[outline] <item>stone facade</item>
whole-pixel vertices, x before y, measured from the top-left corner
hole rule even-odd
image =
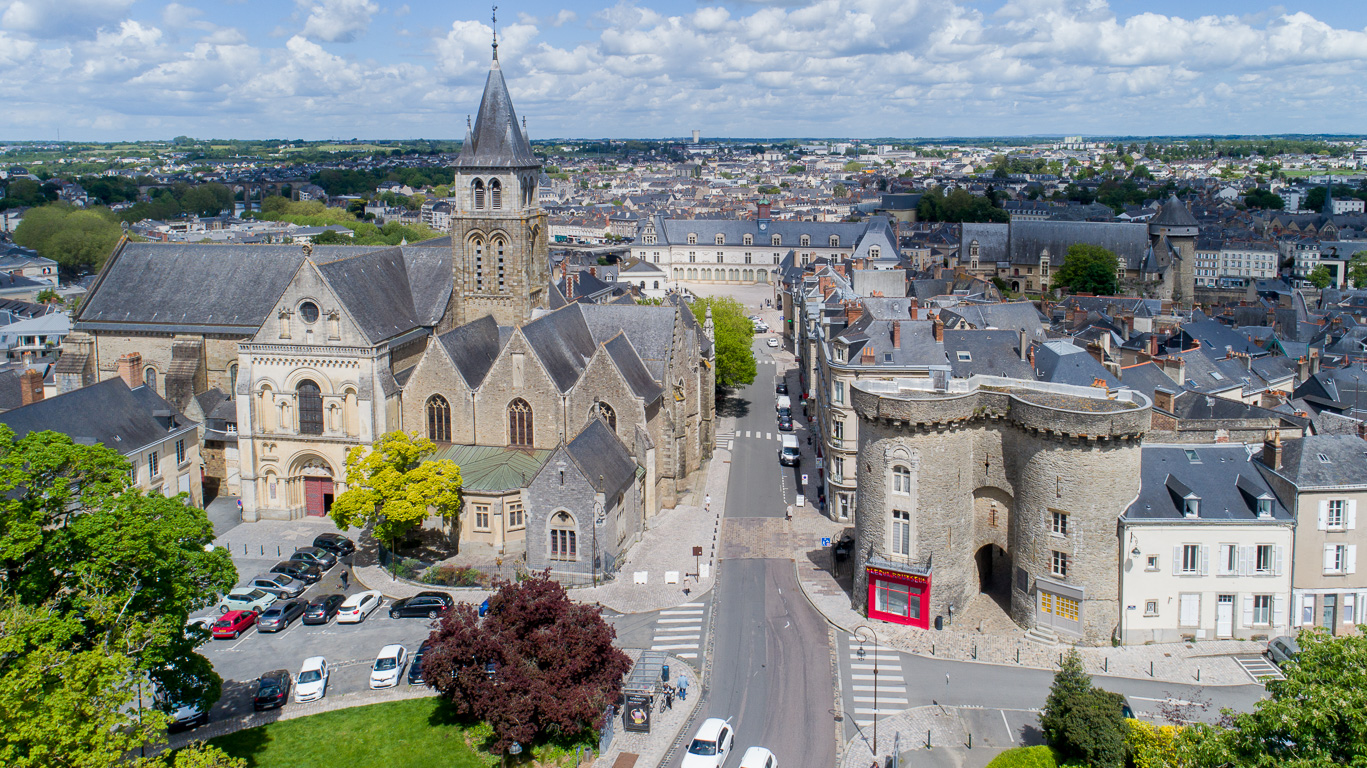
[[[1116,520],[1139,489],[1140,440],[1148,426],[1150,406],[1144,396],[1123,391],[1110,399],[1100,390],[977,376],[936,392],[929,381],[858,382],[852,390],[852,406],[860,421],[857,482],[855,606],[867,610],[870,561],[930,578],[930,614],[947,618],[979,591],[1009,590],[1009,613],[1020,626],[1035,627],[1045,617],[1055,631],[1091,642],[1108,641],[1117,627],[1118,550]],[[1081,603],[1077,622],[1059,622],[1041,612],[1059,596]],[[897,511],[909,512],[909,536],[894,530]],[[1067,516],[1061,534],[1055,534],[1054,512]],[[896,478],[902,469],[909,470],[909,486]]]

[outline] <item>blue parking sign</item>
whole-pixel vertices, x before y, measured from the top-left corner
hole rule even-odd
[[[831,546],[831,537],[822,537],[821,542],[821,547],[827,547]]]

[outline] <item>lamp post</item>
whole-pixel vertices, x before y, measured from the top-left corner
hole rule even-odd
[[[860,632],[867,632],[872,638],[874,650],[873,676],[874,680],[873,689],[873,749],[875,760],[878,756],[877,723],[879,713],[878,706],[878,685],[879,663],[878,656],[879,644],[876,634],[872,628],[866,625],[859,625],[854,632],[855,637],[860,640],[860,645],[857,651],[857,656],[862,661],[865,657],[864,642]]]

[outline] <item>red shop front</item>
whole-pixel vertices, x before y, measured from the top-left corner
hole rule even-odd
[[[929,629],[929,607],[930,576],[913,574],[871,566],[866,568],[868,580],[868,618]]]

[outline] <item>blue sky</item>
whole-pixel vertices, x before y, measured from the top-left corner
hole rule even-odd
[[[953,135],[1367,132],[1367,3],[1318,0],[1272,5],[1221,0],[785,0],[718,3],[650,0],[603,0],[569,5],[530,0],[503,3],[499,13],[501,60],[519,113],[526,116],[532,137],[678,137],[697,127],[707,137],[920,137]],[[489,6],[471,3],[375,0],[0,0],[0,96],[6,105],[0,140],[45,139],[115,140],[195,137],[294,138],[460,138],[489,66]]]

